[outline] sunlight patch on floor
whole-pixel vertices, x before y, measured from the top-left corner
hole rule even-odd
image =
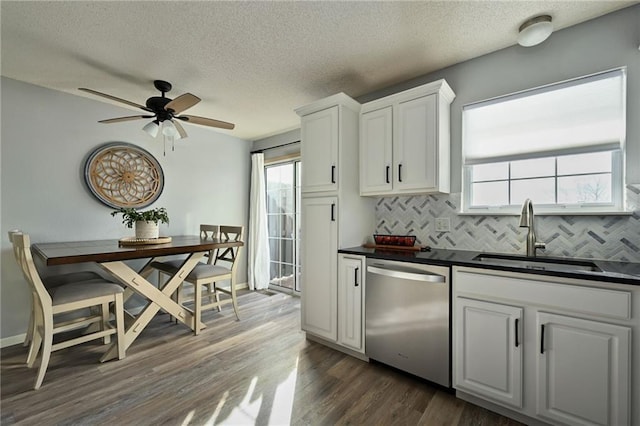
[[[195,410],[191,410],[187,415],[182,423],[182,425],[180,426],[188,426],[192,419],[195,414]]]
[[[300,357],[297,357],[294,368],[284,382],[278,385],[276,390],[269,420],[269,425],[287,425],[291,424],[291,419],[296,387],[298,363]]]
[[[241,402],[234,408],[227,418],[216,424],[216,420],[224,403],[227,398],[223,398],[211,418],[207,423],[211,425],[217,424],[224,425],[251,425],[255,424],[259,413],[262,402],[262,396],[259,397],[252,402],[251,401],[258,379],[257,377],[253,377],[246,394]]]

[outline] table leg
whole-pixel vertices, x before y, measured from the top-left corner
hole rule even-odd
[[[176,273],[167,282],[161,290],[144,278],[151,272],[150,262],[138,273],[121,261],[100,263],[102,267],[129,287],[128,288],[148,299],[152,302],[138,315],[133,323],[125,332],[124,345],[125,349],[129,347],[160,309],[163,309],[188,326],[193,330],[195,326],[193,312],[178,304],[170,297],[203,256],[206,252],[192,253]],[[117,357],[117,347],[114,341],[100,361],[102,362]]]

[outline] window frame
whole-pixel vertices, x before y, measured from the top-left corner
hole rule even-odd
[[[627,90],[626,67],[621,67],[529,89],[481,101],[468,104],[462,107],[462,154],[461,158],[462,186],[460,215],[520,215],[521,206],[512,204],[496,206],[472,206],[472,187],[474,183],[472,170],[475,165],[486,164],[509,163],[509,169],[512,162],[529,159],[542,158],[555,158],[556,166],[554,175],[549,177],[554,179],[556,190],[555,198],[558,199],[558,179],[566,175],[558,175],[557,166],[557,159],[562,156],[600,152],[611,152],[611,203],[573,203],[535,204],[537,215],[628,215],[633,213],[626,210],[626,195],[625,191],[626,173],[625,167],[626,161],[626,94]],[[596,76],[620,71],[622,75],[622,117],[623,129],[619,146],[613,147],[607,144],[579,148],[565,149],[550,152],[525,154],[516,159],[498,156],[494,157],[495,161],[485,161],[481,163],[472,162],[467,165],[465,157],[465,108],[484,103],[492,105],[502,98],[509,99],[515,97],[526,97],[528,92],[534,95],[540,92],[545,87],[558,86],[558,90],[568,87],[572,87],[572,83]],[[495,181],[506,182],[509,187],[509,195],[512,181],[525,179],[513,179],[509,170],[507,179],[496,179]],[[547,176],[540,175],[532,178],[542,178]],[[568,176],[580,176],[577,174]]]

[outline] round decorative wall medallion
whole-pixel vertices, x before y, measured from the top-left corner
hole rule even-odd
[[[158,161],[147,151],[133,144],[118,142],[101,145],[90,154],[85,164],[85,181],[89,189],[98,200],[110,207],[115,208],[125,207],[142,208],[151,204],[161,195],[164,185],[164,174]]]

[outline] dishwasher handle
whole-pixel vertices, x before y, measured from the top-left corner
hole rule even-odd
[[[377,266],[368,266],[366,272],[395,278],[435,283],[443,283],[447,280],[445,276],[438,274],[431,273],[427,271],[413,272],[401,271],[393,269],[389,269]]]

